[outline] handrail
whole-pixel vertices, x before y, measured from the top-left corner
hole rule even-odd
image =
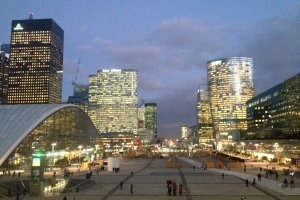
[[[68,190],[64,193],[68,193],[73,191],[77,188],[79,188],[83,186],[87,186],[91,184],[97,184],[95,182],[89,179],[85,179],[85,180],[78,184],[70,188],[68,188]]]

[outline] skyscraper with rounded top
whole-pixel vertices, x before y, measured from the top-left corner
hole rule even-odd
[[[246,101],[250,99],[254,96],[253,75],[253,59],[246,57],[231,57],[227,58],[211,60],[207,62],[208,92],[210,100],[212,118],[215,135],[217,140],[236,140],[240,139],[241,135],[246,132],[247,128]]]

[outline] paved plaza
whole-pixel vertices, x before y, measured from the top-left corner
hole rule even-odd
[[[108,171],[100,172],[98,176],[95,172],[91,179],[96,183],[89,187],[76,192],[66,194],[68,200],[85,200],[83,199],[92,200],[117,200],[152,199],[169,199],[208,200],[212,199],[221,200],[239,200],[244,197],[247,197],[247,200],[257,199],[262,200],[286,200],[295,200],[300,198],[298,194],[293,195],[293,189],[287,188],[292,191],[289,195],[279,192],[277,188],[271,189],[261,184],[252,185],[252,180],[247,188],[243,177],[234,176],[227,172],[223,180],[221,173],[223,170],[215,169],[211,169],[205,170],[197,168],[193,170],[193,165],[189,164],[189,160],[184,160],[179,159],[176,161],[181,163],[182,167],[178,169],[176,168],[167,168],[167,163],[168,159],[162,159],[140,158],[138,159],[121,159],[121,164],[119,173],[107,172]],[[185,193],[180,197],[177,190],[177,196],[168,196],[167,191],[167,180],[175,180],[177,184],[182,183],[184,187]],[[64,195],[53,195],[55,196],[37,197],[25,197],[25,199],[52,199],[54,200],[63,199]],[[133,185],[133,194],[129,193],[131,184]],[[123,189],[119,188],[121,180],[123,183]],[[299,188],[294,189],[299,190]]]

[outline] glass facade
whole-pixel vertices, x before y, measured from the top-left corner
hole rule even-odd
[[[248,138],[273,139],[300,139],[300,74],[297,74],[289,79],[274,87],[262,93],[247,101],[248,130]]]
[[[73,96],[69,96],[68,99],[67,103],[73,104],[77,105],[87,113],[88,113],[88,97],[89,85],[74,84],[73,92]]]
[[[7,69],[8,71],[9,60],[6,56],[4,51],[3,51],[1,52],[0,53],[0,104],[6,104],[7,102],[7,96],[8,78],[8,74]]]
[[[10,61],[8,72],[8,104],[27,104],[38,103],[42,104],[49,103],[60,103],[62,95],[62,81],[63,59],[63,51],[64,31],[51,19],[31,19],[27,20],[12,20],[11,38]]]
[[[95,138],[98,134],[96,129],[87,115],[87,114],[77,107],[67,107],[62,109],[61,109],[52,114],[36,127],[32,130],[18,146],[6,161],[3,165],[7,164],[12,163],[20,165],[26,165],[30,163],[30,159],[34,152],[41,151],[46,154],[52,151],[52,144],[55,143],[56,144],[55,149],[56,152],[76,152],[74,156],[77,156],[78,146],[81,145],[85,147],[94,147]],[[32,114],[27,114],[30,116]]]
[[[156,103],[146,103],[145,106],[145,128],[149,130],[152,130],[154,134],[154,137],[157,138],[157,107]]]
[[[89,80],[90,84],[89,91],[89,103],[90,103],[88,111],[89,115],[100,133],[117,132],[128,132],[136,134],[137,133],[138,125],[137,106],[138,102],[137,85],[137,70],[130,70],[112,69],[110,70],[99,70],[97,75],[91,75]]]
[[[240,134],[247,130],[246,101],[250,99],[254,96],[254,91],[252,75],[253,62],[252,58],[240,57],[232,57],[227,59],[218,59],[207,62],[208,71],[208,94],[209,94],[214,131],[217,139],[226,140],[236,140],[240,138]]]
[[[207,89],[199,89],[197,95],[198,93],[198,100],[197,105],[198,115],[197,115],[199,140],[200,143],[209,143],[214,141],[213,129],[212,122],[211,112],[209,98]]]

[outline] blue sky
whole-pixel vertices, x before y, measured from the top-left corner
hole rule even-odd
[[[71,83],[75,73],[78,59],[81,61],[77,83],[88,83],[88,75],[104,68],[126,68],[137,69],[139,73],[139,97],[149,102],[157,102],[159,107],[158,114],[158,136],[178,137],[180,124],[196,125],[196,92],[198,87],[206,83],[206,61],[221,57],[240,56],[252,57],[254,61],[254,74],[255,86],[257,94],[292,76],[300,71],[300,1],[284,0],[199,0],[195,1],[183,0],[110,0],[106,1],[94,0],[85,1],[73,0],[64,1],[60,0],[28,0],[24,1],[10,0],[1,0],[0,13],[0,43],[8,43],[10,39],[10,31],[11,21],[15,19],[26,19],[30,11],[34,12],[34,18],[53,18],[65,31],[63,96],[65,100],[73,92]]]

